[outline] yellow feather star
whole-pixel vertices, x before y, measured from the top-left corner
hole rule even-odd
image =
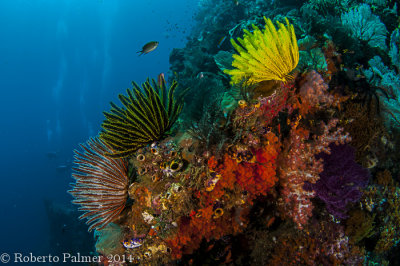
[[[289,73],[297,66],[299,59],[299,54],[298,47],[293,25],[285,17],[286,25],[277,21],[278,31],[275,27],[271,20],[264,17],[266,25],[262,32],[257,26],[252,25],[254,32],[244,30],[244,34],[243,39],[239,38],[236,40],[241,44],[239,45],[231,38],[231,43],[238,53],[233,55],[234,60],[232,64],[235,69],[223,71],[231,76],[231,83],[236,84],[246,79],[249,84],[258,83],[262,81],[273,80],[277,80],[286,82],[293,77]]]

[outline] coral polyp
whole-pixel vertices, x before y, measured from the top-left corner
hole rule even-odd
[[[127,164],[125,160],[116,158],[109,158],[106,154],[111,152],[111,149],[98,138],[91,138],[86,144],[81,144],[82,152],[75,150],[74,163],[76,164],[75,171],[72,175],[76,181],[72,189],[68,191],[75,199],[71,202],[80,206],[79,210],[85,212],[78,218],[82,219],[87,218],[86,224],[90,224],[88,231],[95,229],[101,230],[118,216],[124,208],[127,200],[128,176]]]

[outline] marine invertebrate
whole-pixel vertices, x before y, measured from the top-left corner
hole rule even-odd
[[[391,57],[391,61],[393,65],[397,68],[398,74],[400,71],[400,55],[399,51],[400,45],[400,29],[398,26],[391,34],[390,41],[390,45],[389,56]]]
[[[391,124],[400,125],[400,106],[399,102],[400,94],[400,78],[395,71],[391,69],[384,64],[379,56],[375,56],[367,62],[371,68],[363,72],[368,79],[368,81],[371,85],[367,84],[367,89],[365,93],[374,95],[376,100],[378,110],[380,110],[379,103],[382,102],[383,107],[386,117],[386,123]]]
[[[74,168],[72,176],[76,181],[73,185],[73,189],[68,191],[75,199],[71,202],[80,205],[79,210],[86,212],[79,217],[81,219],[87,218],[87,224],[91,224],[88,230],[90,231],[94,229],[98,230],[102,229],[119,215],[125,206],[128,194],[127,192],[128,188],[127,164],[123,159],[115,158],[111,158],[105,155],[111,152],[110,147],[97,138],[93,138],[86,142],[86,145],[80,143],[80,147],[85,151],[83,153],[75,150],[74,163],[78,166]]]
[[[351,140],[348,134],[344,134],[342,128],[336,128],[338,121],[337,119],[331,119],[327,125],[323,124],[323,132],[320,136],[314,137],[313,141],[309,141],[309,131],[297,125],[298,121],[292,122],[290,136],[284,145],[284,151],[281,155],[279,168],[281,191],[282,196],[279,200],[278,204],[281,209],[281,216],[292,219],[300,230],[307,223],[309,218],[312,214],[313,205],[310,200],[315,196],[316,192],[303,186],[308,183],[314,184],[319,179],[319,175],[323,170],[323,166],[322,159],[316,159],[314,155],[324,152],[329,153],[329,143],[343,144]]]
[[[237,158],[240,153],[236,153],[232,155],[227,155],[233,153],[229,152],[225,155],[222,163],[217,166],[214,165],[214,158],[212,157],[209,161],[209,165],[210,169],[217,172],[219,177],[217,187],[222,184],[222,187],[229,189],[236,187],[242,191],[246,191],[247,195],[247,201],[250,202],[260,195],[266,195],[278,180],[276,176],[276,162],[281,144],[275,134],[269,131],[265,136],[266,141],[268,144],[261,148],[252,150],[253,157],[248,161]]]
[[[208,149],[212,146],[217,145],[218,149],[221,149],[228,138],[226,113],[224,114],[220,109],[223,102],[223,94],[213,96],[212,100],[202,109],[202,115],[200,119],[196,124],[192,122],[188,132],[192,137],[198,140],[202,144],[198,147],[204,150],[204,149]],[[235,100],[229,96],[228,102],[231,104],[235,105]]]
[[[320,74],[318,74],[314,69],[307,74],[305,78],[305,82],[300,88],[299,93],[302,101],[307,101],[306,105],[310,107],[319,107],[326,105],[331,106],[334,100],[334,96],[328,93],[328,85],[325,83]]]
[[[307,2],[314,8],[312,9],[314,9],[325,16],[329,14],[337,15],[347,10],[351,3],[351,0],[311,0]]]
[[[279,28],[277,31],[271,20],[264,17],[266,25],[263,31],[253,24],[253,33],[245,29],[243,39],[238,38],[239,45],[231,38],[231,43],[238,53],[233,55],[234,60],[232,64],[235,69],[223,71],[232,76],[231,83],[235,84],[239,83],[244,79],[248,79],[248,84],[258,83],[262,81],[275,80],[286,82],[291,78],[290,73],[297,65],[299,60],[299,55],[298,46],[293,26],[286,18],[286,25],[277,22]]]
[[[106,119],[102,125],[103,130],[99,137],[113,149],[106,153],[113,157],[125,157],[132,154],[141,147],[153,142],[161,139],[172,126],[176,120],[183,107],[183,95],[185,91],[175,99],[174,92],[178,85],[176,81],[172,82],[171,86],[167,89],[164,81],[161,82],[161,87],[153,78],[151,83],[149,79],[142,85],[142,89],[134,82],[132,82],[133,88],[132,90],[127,89],[128,97],[120,94],[119,98],[125,108],[119,107],[111,102],[111,108],[110,112],[104,112]]]
[[[380,136],[384,136],[387,135],[383,122],[376,112],[376,108],[371,109],[366,105],[352,101],[346,104],[341,119],[344,129],[352,136],[351,145],[356,148],[356,161],[360,163],[365,167],[367,166],[367,157],[371,152],[371,150],[377,150],[380,142]]]
[[[289,217],[297,224],[298,228],[302,228],[308,222],[308,218],[312,215],[313,206],[310,200],[315,196],[315,192],[303,189],[304,183],[307,182],[315,183],[318,179],[318,175],[323,170],[321,161],[314,160],[313,146],[304,142],[309,139],[309,132],[302,128],[292,128],[290,138],[285,144],[285,148],[287,152],[282,153],[284,160],[280,165],[279,169],[281,190],[282,197],[279,200],[278,205],[283,209],[282,214],[283,217]]]
[[[373,14],[369,5],[367,4],[362,4],[348,12],[341,15],[342,24],[347,27],[348,27],[352,35],[360,40],[366,41],[371,47],[378,47],[384,49],[387,47],[385,42],[386,38],[387,30],[384,24],[380,21],[379,17]]]
[[[320,174],[320,179],[315,184],[311,184],[310,188],[316,192],[317,197],[324,201],[329,212],[335,217],[341,219],[346,218],[346,205],[351,202],[356,202],[360,199],[361,195],[360,189],[363,188],[367,185],[369,178],[369,174],[368,170],[363,168],[355,162],[355,155],[354,148],[348,145],[337,145],[331,144],[329,146],[331,154],[323,153],[317,155],[315,159],[323,159],[324,163],[324,170]]]
[[[299,55],[300,53],[300,59],[298,68],[301,70],[304,69],[315,69],[320,72],[327,72],[327,63],[322,49],[316,45],[316,41],[317,42],[315,38],[308,35],[302,39],[298,40],[298,44],[300,48]]]
[[[97,231],[97,229],[94,234],[97,240],[95,246],[97,252],[107,257],[110,255],[118,255],[116,254],[122,255],[123,253],[123,249],[120,243],[120,239],[123,237],[123,233],[121,227],[118,225],[113,223],[109,223],[106,227],[101,230]]]

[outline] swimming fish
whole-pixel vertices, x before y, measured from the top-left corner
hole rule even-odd
[[[355,69],[358,70],[363,68],[363,65],[359,64],[357,65],[356,65]]]
[[[146,54],[154,50],[158,47],[159,42],[155,41],[153,41],[146,43],[142,48],[142,50],[137,52],[138,53],[140,53],[139,56],[143,54]]]
[[[355,52],[351,50],[345,49],[343,51],[344,54],[349,53],[350,54],[354,54]]]

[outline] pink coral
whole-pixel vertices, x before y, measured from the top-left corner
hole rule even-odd
[[[279,169],[281,189],[281,197],[279,201],[283,217],[287,217],[292,219],[300,229],[307,223],[308,219],[312,214],[313,205],[310,200],[315,196],[315,191],[308,191],[303,188],[305,182],[314,183],[319,179],[319,175],[323,170],[323,164],[322,160],[316,160],[315,155],[321,152],[329,153],[329,143],[343,144],[351,140],[348,134],[343,134],[343,128],[336,128],[338,121],[337,119],[331,119],[327,125],[323,124],[323,134],[319,136],[315,137],[313,141],[309,141],[309,134],[308,130],[297,126],[293,122],[289,140],[285,144],[285,151],[281,157],[281,164]]]
[[[287,104],[288,97],[292,93],[294,89],[293,85],[286,84],[282,84],[280,89],[276,90],[273,94],[267,97],[259,97],[260,107],[261,112],[262,110],[262,116],[264,120],[264,124],[269,125],[272,120],[284,109],[289,109],[290,113],[291,106]]]
[[[302,100],[307,102],[311,106],[327,105],[329,106],[333,104],[334,100],[334,96],[328,93],[328,85],[325,83],[320,74],[319,74],[314,70],[310,71],[305,78],[306,82],[300,87],[300,95]]]

